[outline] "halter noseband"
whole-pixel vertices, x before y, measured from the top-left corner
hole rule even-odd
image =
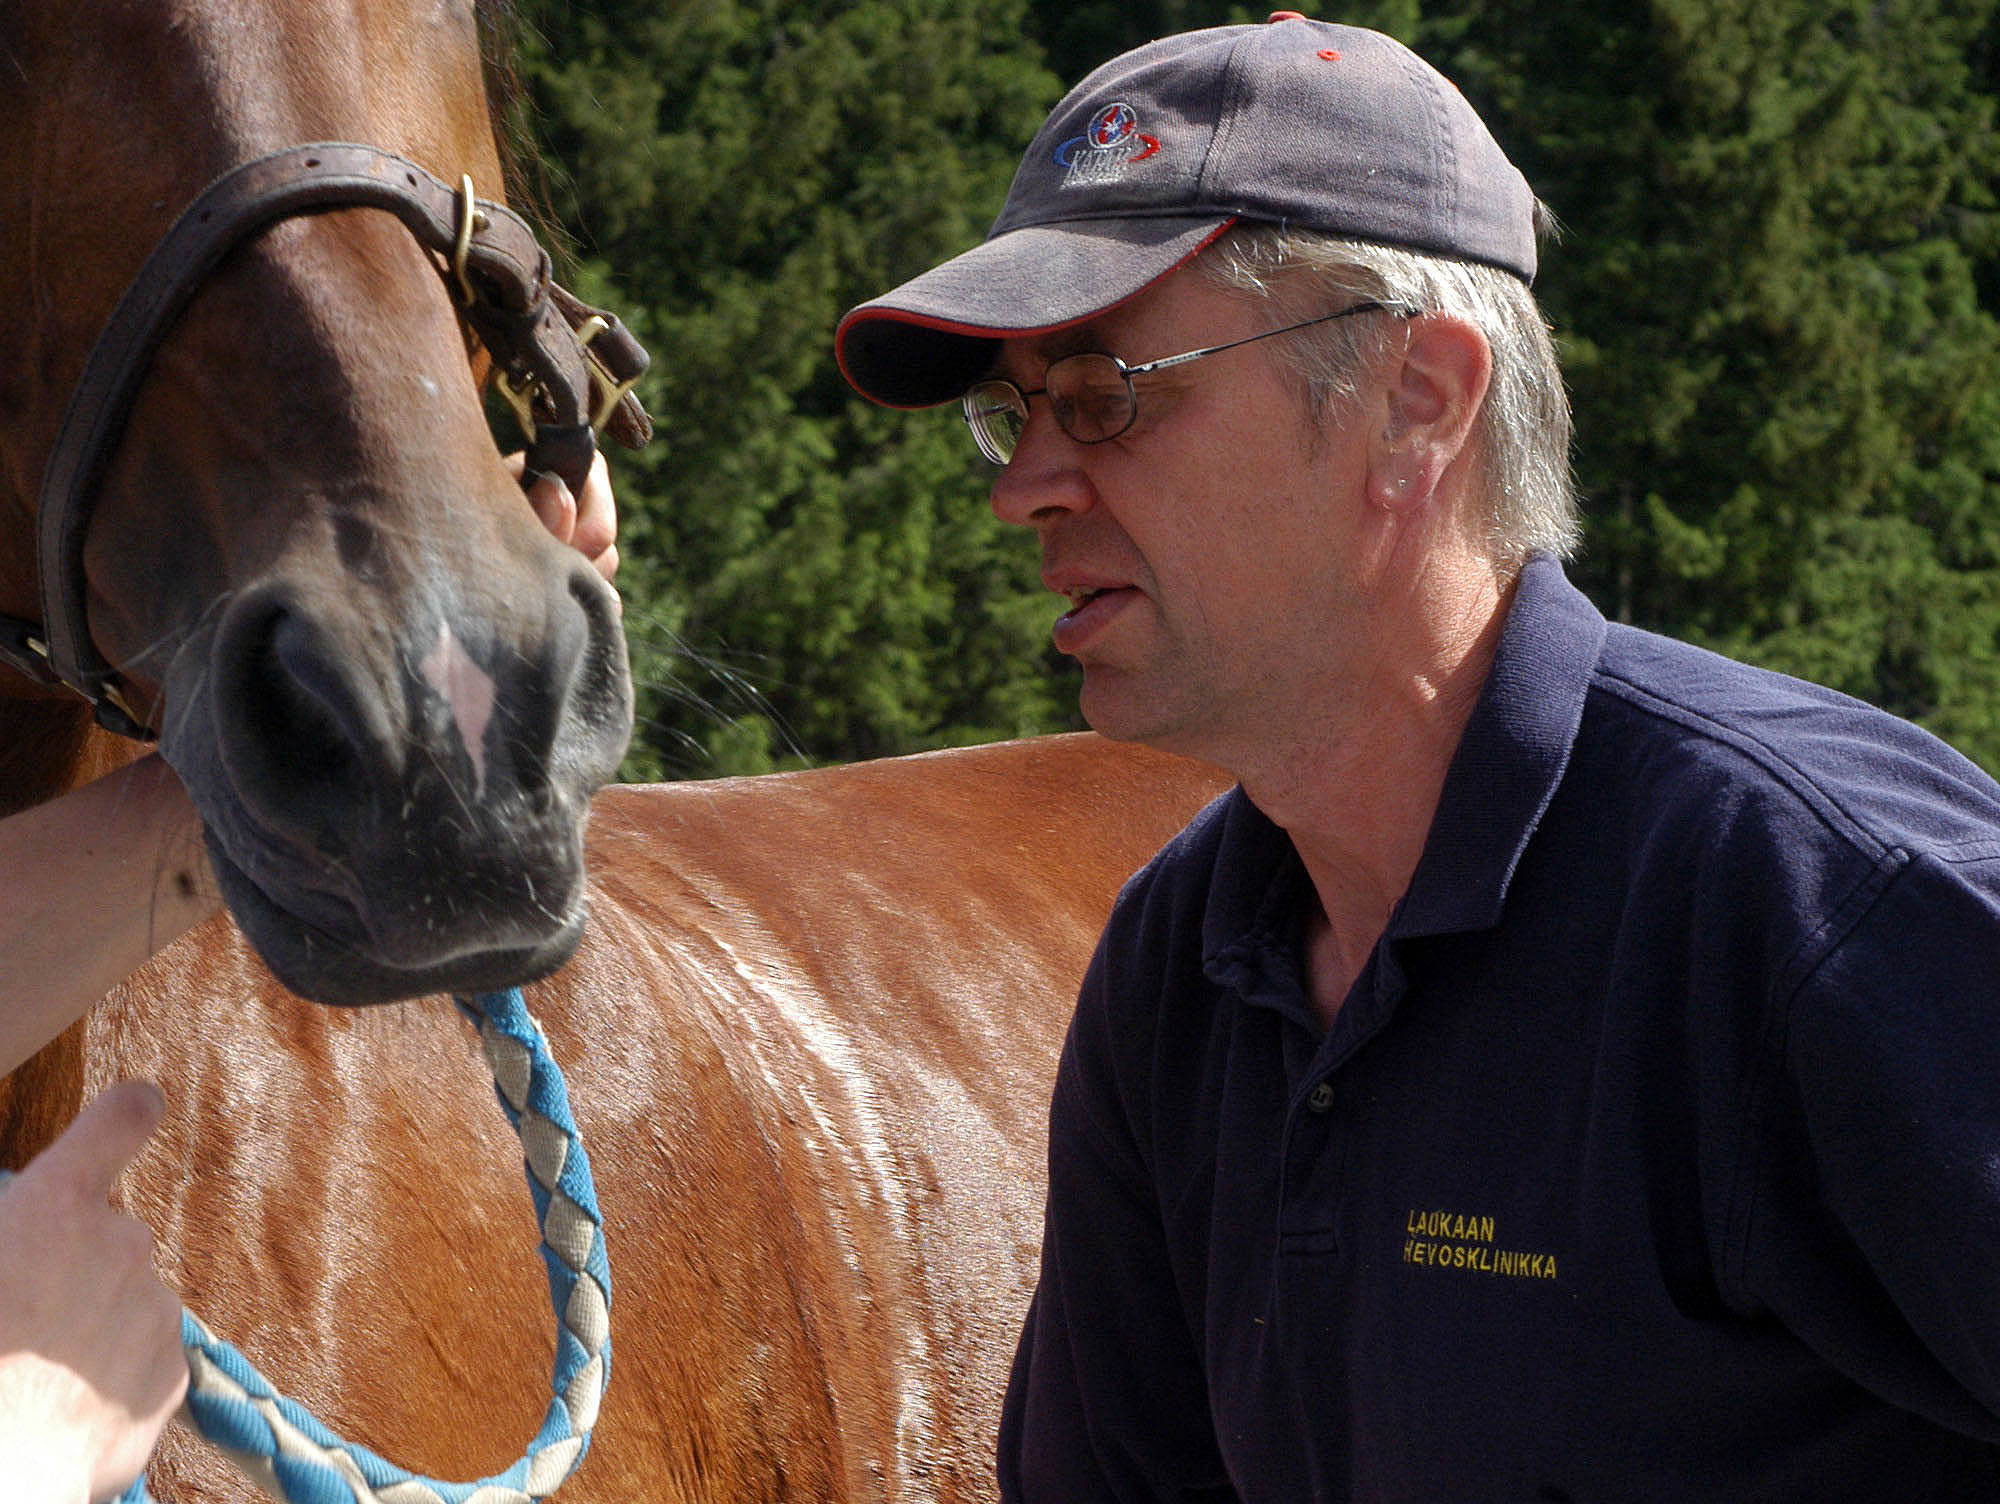
[[[156,350],[195,292],[231,249],[282,219],[334,209],[365,207],[392,212],[434,257],[452,299],[493,360],[496,384],[517,412],[529,442],[528,469],[556,473],[580,493],[594,451],[596,427],[632,448],[650,437],[650,421],[631,390],[648,365],[646,352],[612,315],[583,304],[553,281],[549,258],[524,220],[506,207],[474,197],[469,178],[454,189],[414,162],[372,146],[333,142],[301,145],[243,164],[216,180],[189,205],[155,248],[118,304],[87,360],[45,469],[38,503],[38,570],[42,625],[0,616],[0,660],[43,684],[66,684],[89,700],[106,729],[147,741],[153,734],[119,691],[117,671],[97,652],[88,632],[83,547],[100,480]]]

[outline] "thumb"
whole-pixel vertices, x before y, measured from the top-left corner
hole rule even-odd
[[[571,543],[578,519],[577,503],[567,484],[558,476],[551,473],[541,473],[534,478],[527,492],[532,507],[545,528],[560,542]]]
[[[68,1129],[23,1172],[25,1176],[44,1175],[73,1182],[78,1191],[101,1201],[108,1195],[112,1185],[164,1120],[166,1104],[161,1091],[149,1081],[133,1080],[111,1086],[84,1108]]]

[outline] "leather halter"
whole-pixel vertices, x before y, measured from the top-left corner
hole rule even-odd
[[[38,571],[43,625],[0,617],[0,660],[44,684],[66,684],[90,701],[101,726],[146,741],[153,736],[118,689],[117,672],[99,655],[88,633],[83,547],[100,480],[157,349],[195,292],[230,251],[281,219],[328,210],[364,207],[389,211],[433,256],[455,304],[494,362],[495,379],[523,421],[530,470],[556,473],[580,494],[600,429],[632,448],[650,438],[650,421],[630,389],[649,364],[646,352],[613,316],[583,304],[553,282],[549,258],[524,220],[504,206],[474,198],[469,178],[455,189],[411,161],[371,146],[314,142],[239,165],[206,188],[169,228],[121,299],[90,355],[43,473],[38,510]]]

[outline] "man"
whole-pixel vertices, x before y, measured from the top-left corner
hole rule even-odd
[[[148,1229],[107,1205],[108,1192],[163,1119],[165,1101],[150,1083],[124,1081],[93,1100],[55,1143],[0,1192],[0,1500],[8,1504],[75,1504],[120,1496],[142,1471],[163,1426],[180,1402],[188,1377],[180,1339],[180,1302],[153,1273]],[[0,821],[0,1075],[13,1071],[158,949],[220,908],[200,841],[200,820],[184,788],[157,755],[150,755],[67,794]],[[578,498],[559,477],[538,475],[525,494],[553,536],[581,551],[608,581],[617,569],[615,498],[600,454]],[[518,477],[525,461],[517,454],[508,460]]]
[[[1560,572],[1575,531],[1562,382],[1532,297],[1539,205],[1468,104],[1431,68],[1387,37],[1279,13],[1269,24],[1172,36],[1107,63],[1063,100],[1029,149],[987,242],[847,315],[836,343],[848,379],[875,401],[911,407],[957,398],[997,473],[993,507],[1039,536],[1045,583],[1070,601],[1054,640],[1083,665],[1082,707],[1096,728],[1221,764],[1241,780],[1127,886],[1088,973],[1055,1084],[1043,1267],[1005,1401],[999,1471],[1007,1499],[1962,1501],[2000,1499],[2000,788],[1933,738],[1849,699],[1605,621]]]

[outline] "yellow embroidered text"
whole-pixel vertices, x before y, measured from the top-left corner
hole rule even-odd
[[[1496,1224],[1491,1216],[1466,1215],[1447,1211],[1412,1211],[1409,1215],[1402,1260],[1409,1264],[1510,1278],[1554,1280],[1558,1277],[1556,1256],[1550,1253],[1524,1252],[1496,1247]]]

